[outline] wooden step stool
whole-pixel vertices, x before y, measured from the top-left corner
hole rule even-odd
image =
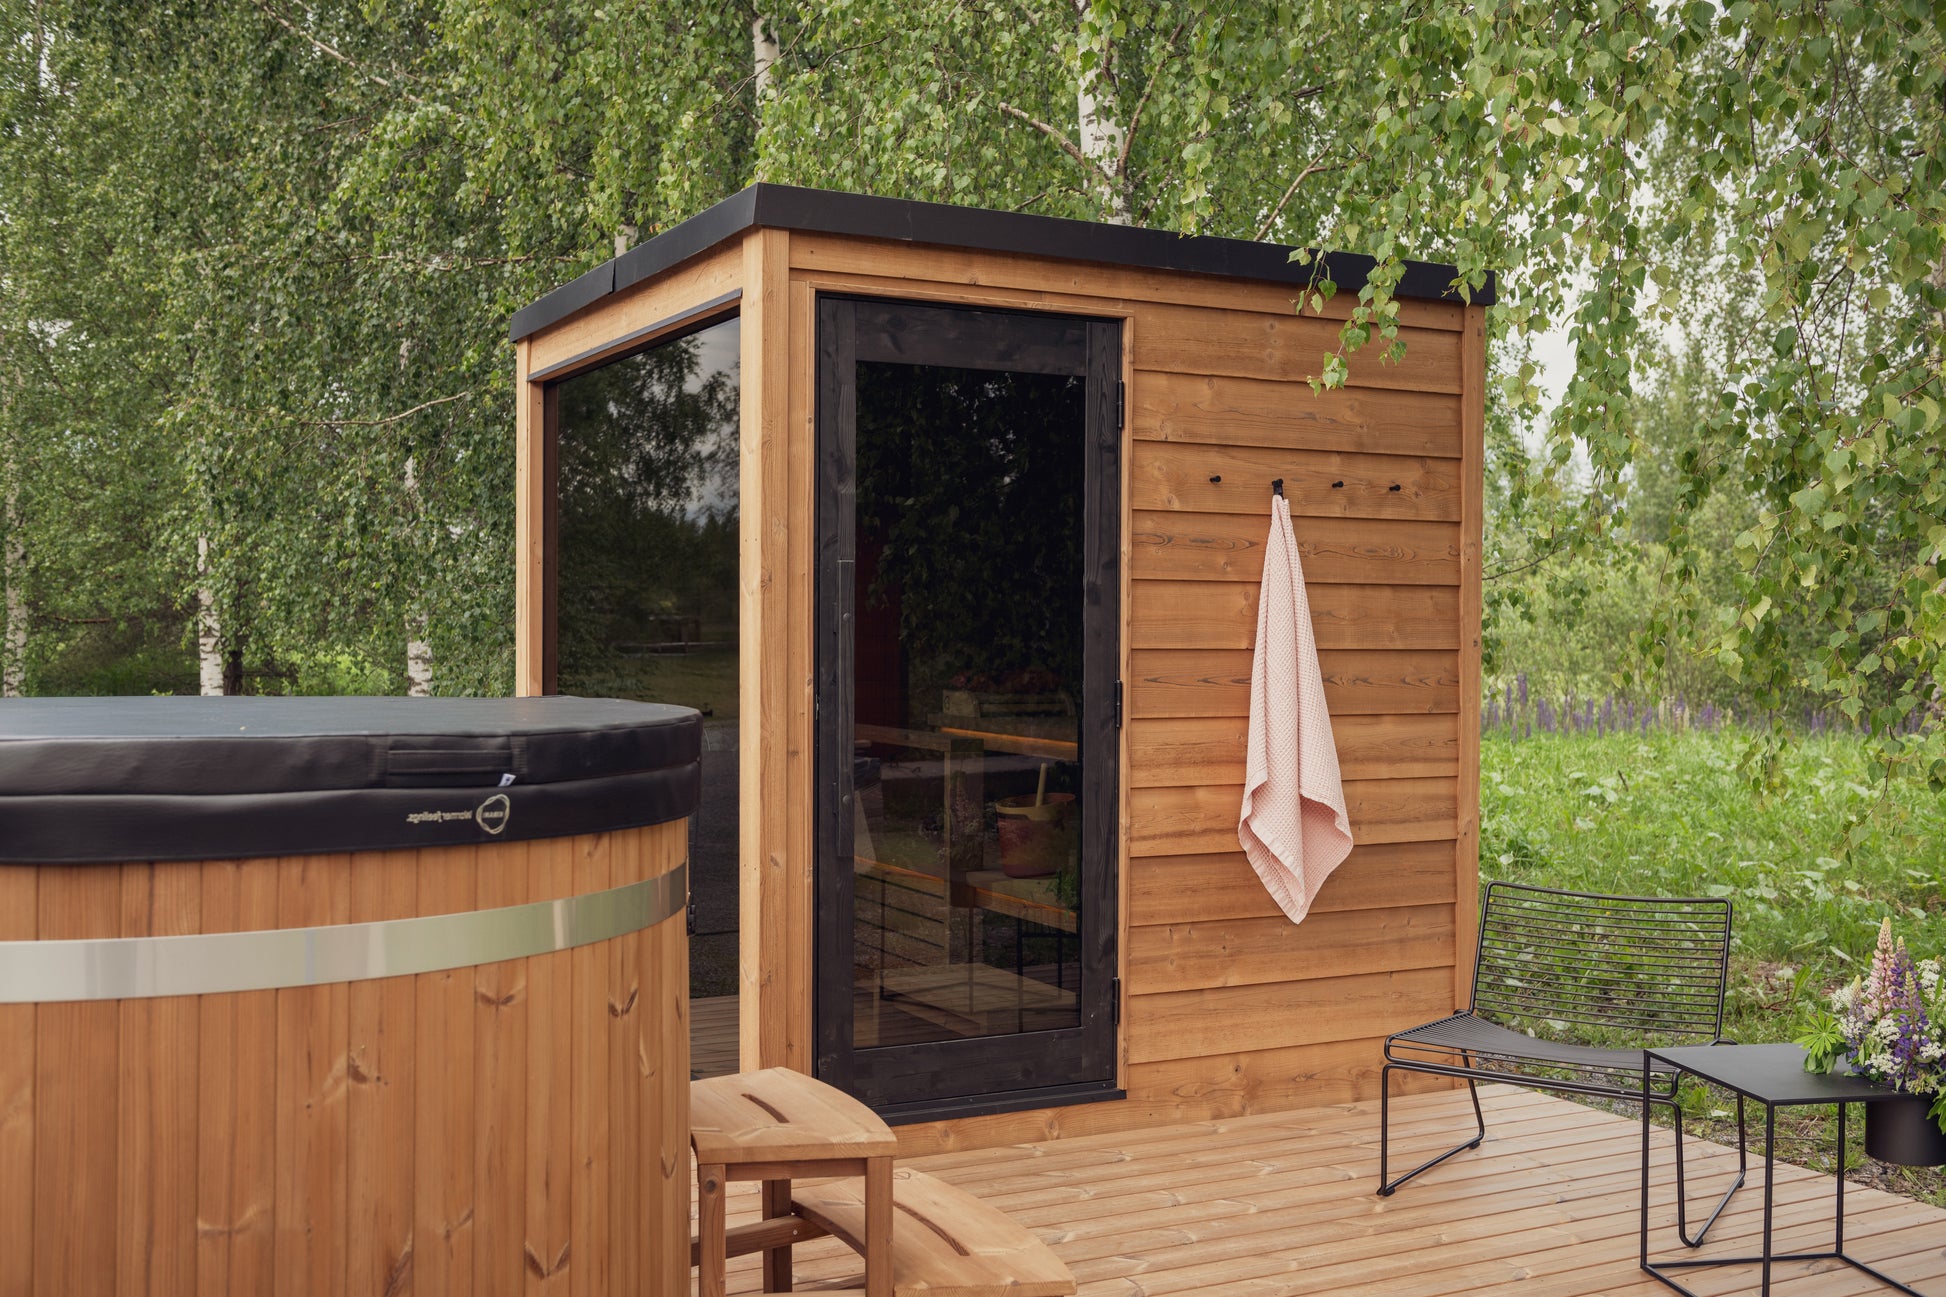
[[[1067,1267],[1048,1247],[1003,1213],[973,1196],[931,1176],[908,1168],[895,1171],[892,1184],[896,1226],[892,1252],[892,1282],[897,1297],[1072,1297],[1077,1287]],[[866,1200],[856,1181],[842,1180],[799,1186],[792,1195],[796,1214],[858,1250],[869,1235]]]
[[[862,1185],[852,1185],[859,1212],[843,1239],[865,1258],[865,1297],[893,1297],[892,1184],[896,1138],[878,1115],[846,1094],[796,1071],[777,1068],[692,1081],[690,1096],[691,1143],[697,1159],[699,1236],[692,1246],[692,1264],[699,1269],[700,1297],[725,1297],[727,1257],[763,1251],[763,1292],[791,1292],[791,1247],[794,1242],[822,1236],[828,1230],[792,1210],[792,1181],[804,1177],[860,1177]],[[730,1180],[762,1181],[762,1222],[726,1230],[724,1188]]]

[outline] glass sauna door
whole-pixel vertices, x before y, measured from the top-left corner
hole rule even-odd
[[[818,736],[817,1072],[891,1116],[911,1119],[1105,1097],[1114,1081],[1120,327],[1115,323],[828,296],[819,300],[817,732]]]

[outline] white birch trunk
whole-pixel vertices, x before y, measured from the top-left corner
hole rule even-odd
[[[220,696],[224,695],[225,665],[220,628],[213,589],[207,580],[209,565],[209,539],[206,535],[197,537],[197,567],[200,583],[198,588],[196,620],[199,666],[199,691],[202,696]]]
[[[405,619],[407,695],[415,697],[431,697],[433,684],[432,651],[427,638],[429,627],[429,613],[422,608],[407,614]],[[416,519],[419,509],[419,494],[416,477],[416,461],[409,456],[403,470],[403,482],[411,510]]]
[[[24,588],[25,548],[20,536],[17,482],[10,474],[5,503],[4,518],[0,523],[5,528],[4,571],[0,576],[5,585],[5,613],[4,666],[0,668],[0,697],[13,698],[21,696],[24,688],[24,660],[26,647],[27,613]]]
[[[780,48],[766,16],[760,13],[752,19],[751,30],[754,87],[757,99],[761,101],[770,97],[773,90],[772,70],[780,55]]]
[[[1111,31],[1107,21],[1096,21],[1096,6],[1089,0],[1077,0],[1079,36],[1084,52],[1091,50],[1095,56],[1094,65],[1081,73],[1077,91],[1078,149],[1099,170],[1089,178],[1104,206],[1107,222],[1124,225],[1131,224],[1132,216],[1122,158],[1126,129],[1120,120],[1114,85],[1108,70],[1114,52]]]
[[[424,611],[407,615],[406,673],[408,682],[408,696],[419,697],[431,696],[433,681],[431,645],[426,641],[429,625],[429,617]]]

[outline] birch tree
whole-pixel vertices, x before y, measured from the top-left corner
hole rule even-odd
[[[1127,161],[1128,132],[1121,119],[1115,50],[1116,22],[1107,0],[1077,0],[1078,28],[1075,59],[1077,67],[1077,148],[1084,162],[1096,171],[1096,188],[1107,221],[1127,225],[1133,220]]]
[[[1946,52],[1929,4],[1692,3],[1272,4],[1217,9],[1122,1],[915,6],[847,0],[793,10],[760,164],[801,183],[1147,224],[1365,253],[1377,261],[1318,380],[1341,383],[1349,349],[1402,346],[1390,290],[1406,258],[1452,262],[1461,295],[1498,273],[1500,303],[1489,315],[1497,355],[1513,358],[1495,426],[1523,419],[1544,430],[1545,453],[1498,494],[1549,552],[1574,553],[1609,542],[1633,478],[1632,396],[1668,350],[1730,299],[1759,332],[1753,347],[1709,345],[1723,395],[1683,456],[1668,601],[1643,627],[1646,669],[1676,653],[1703,654],[1740,677],[1752,703],[1777,718],[1801,699],[1827,699],[1876,733],[1888,762],[1910,762],[1946,785],[1946,735],[1905,731],[1946,687],[1946,463],[1942,463],[1939,264],[1946,235]],[[1746,574],[1729,602],[1694,598],[1697,541],[1687,521],[1717,491],[1748,498],[1755,521],[1735,542]],[[1576,370],[1556,408],[1544,410],[1522,340],[1559,325],[1572,329]],[[1315,303],[1335,290],[1329,261],[1310,261]],[[1753,769],[1765,769],[1776,737],[1752,745]]]
[[[1939,728],[1904,733],[1946,686],[1946,468],[1940,464],[1946,56],[1930,5],[1612,0],[1182,6],[1151,0],[852,0],[757,7],[437,0],[353,5],[237,0],[186,13],[166,4],[0,0],[5,348],[19,375],[17,502],[33,638],[102,616],[172,616],[186,629],[209,589],[219,638],[260,664],[322,644],[383,662],[402,687],[409,642],[429,645],[441,690],[503,688],[508,672],[511,399],[505,318],[546,289],[758,178],[1344,250],[1377,259],[1318,381],[1341,382],[1347,350],[1401,345],[1391,289],[1405,257],[1453,263],[1462,295],[1500,275],[1493,351],[1510,362],[1493,427],[1527,419],[1548,438],[1540,463],[1496,485],[1521,534],[1566,554],[1609,543],[1634,478],[1633,398],[1682,333],[1696,334],[1722,395],[1684,454],[1669,536],[1677,594],[1698,543],[1687,521],[1713,494],[1734,493],[1755,519],[1734,545],[1746,568],[1733,598],[1678,600],[1645,628],[1644,663],[1697,652],[1738,673],[1758,706],[1828,697],[1885,738],[1884,752],[1946,778]],[[1521,338],[1563,323],[1574,332],[1576,371],[1556,409],[1542,410]],[[43,501],[90,501],[66,537],[40,533]],[[1712,304],[1733,298],[1739,346],[1715,345]],[[1317,299],[1334,290],[1329,260],[1308,262]],[[95,468],[105,454],[135,467],[112,483]]]

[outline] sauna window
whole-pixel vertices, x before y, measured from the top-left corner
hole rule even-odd
[[[635,699],[694,707],[703,715],[702,800],[690,826],[693,1070],[704,1076],[735,1070],[738,937],[738,519],[739,321],[733,318],[560,382],[548,393],[555,439],[553,691],[587,696]]]

